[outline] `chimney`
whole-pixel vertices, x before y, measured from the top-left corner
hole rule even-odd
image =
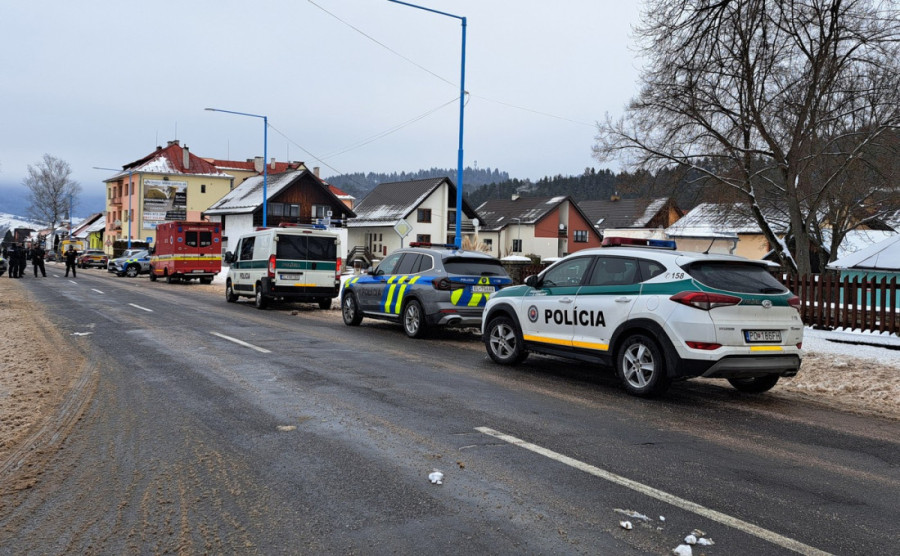
[[[271,170],[275,170],[276,168],[276,158],[272,156],[269,168]]]
[[[313,168],[313,173],[316,177],[320,177],[320,167],[316,166],[314,167]]]
[[[180,141],[176,139],[177,140],[173,140],[167,141],[167,146],[178,145],[180,145]]]
[[[186,144],[182,149],[183,153],[183,165],[186,170],[190,168],[190,155],[189,148]]]
[[[262,174],[264,162],[262,157],[254,157],[253,161],[254,165],[254,169],[258,174]]]

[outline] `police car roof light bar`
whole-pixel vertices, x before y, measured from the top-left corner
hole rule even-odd
[[[454,244],[439,244],[427,242],[410,242],[409,247],[431,247],[444,248],[456,250],[457,246]]]
[[[601,246],[606,247],[628,246],[637,247],[646,247],[673,250],[677,249],[675,240],[666,240],[639,238],[619,237],[607,237],[602,240]]]

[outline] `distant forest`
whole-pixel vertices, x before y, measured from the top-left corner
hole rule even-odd
[[[575,201],[606,199],[616,196],[624,198],[675,196],[678,206],[687,211],[698,203],[700,190],[696,177],[682,170],[666,170],[654,175],[649,173],[615,173],[607,169],[598,170],[587,167],[582,175],[545,177],[535,182],[528,180],[510,179],[508,173],[494,169],[465,168],[463,177],[464,194],[470,206],[477,207],[487,200],[509,198],[514,194],[536,197],[571,196]],[[380,183],[385,183],[443,177],[447,177],[456,182],[456,169],[433,169],[387,174],[377,173],[361,173],[345,174],[329,177],[325,180],[361,200]]]

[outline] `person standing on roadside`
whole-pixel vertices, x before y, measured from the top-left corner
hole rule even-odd
[[[73,278],[77,277],[76,271],[77,251],[76,253],[71,245],[70,245],[65,253],[65,257],[66,271],[65,276],[68,277],[71,268]]]
[[[16,245],[15,256],[15,263],[16,269],[15,278],[21,278],[23,277],[26,264],[26,252],[23,244]]]
[[[34,277],[38,277],[38,271],[39,269],[43,277],[46,277],[46,273],[44,261],[45,253],[44,249],[40,245],[36,245],[32,250],[32,264],[34,271]]]
[[[3,255],[7,263],[7,273],[9,278],[13,278],[15,275],[15,244],[11,245],[7,245],[4,249]]]

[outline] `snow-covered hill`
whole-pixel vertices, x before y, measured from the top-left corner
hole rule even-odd
[[[25,228],[29,228],[37,230],[45,228],[47,224],[42,224],[31,220],[26,217],[4,213],[0,213],[0,238],[8,229]]]

